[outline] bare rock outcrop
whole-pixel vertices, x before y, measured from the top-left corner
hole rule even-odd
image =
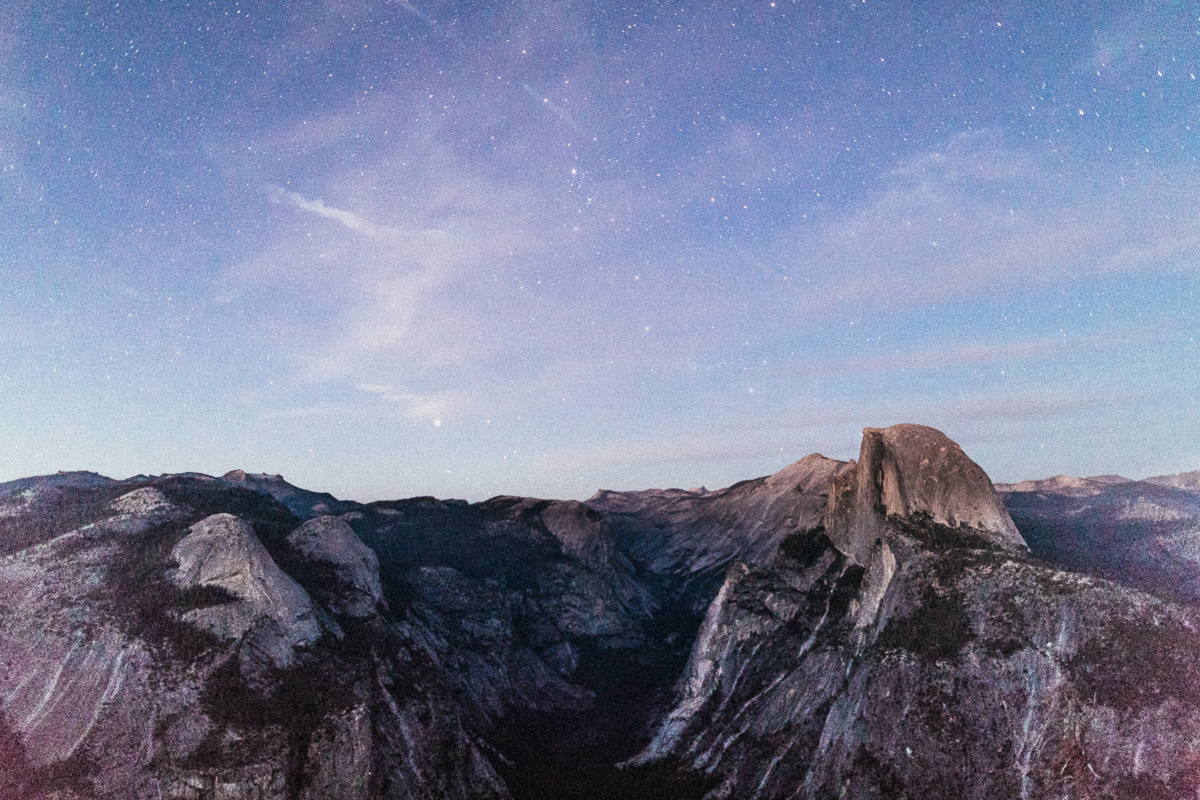
[[[896,528],[889,520],[926,521],[942,529],[961,530],[962,534],[1007,549],[1026,549],[1025,542],[1007,513],[986,473],[966,455],[959,446],[939,431],[921,425],[903,424],[883,429],[864,429],[859,459],[854,468],[834,480],[825,514],[825,525],[831,541],[853,561],[866,566],[877,543],[886,540]]]
[[[216,514],[192,525],[188,535],[177,543],[170,553],[179,565],[170,578],[182,590],[205,588],[224,590],[234,601],[185,611],[181,619],[224,640],[250,638],[257,650],[279,668],[292,663],[294,648],[314,643],[322,633],[311,599],[301,586],[278,567],[247,522],[229,514]]]
[[[363,618],[374,615],[379,605],[385,602],[379,572],[379,563],[376,554],[359,539],[345,520],[328,515],[309,520],[288,535],[288,542],[305,557],[326,570],[319,585],[320,600],[334,614]]]
[[[676,590],[701,613],[715,594],[728,567],[736,559],[752,564],[770,564],[782,541],[798,530],[808,530],[821,524],[832,480],[853,465],[814,453],[769,476],[746,481],[718,490],[650,490],[630,492],[601,491],[587,501],[587,505],[608,515],[623,549],[638,563],[680,588]]]
[[[123,695],[132,665],[142,657],[141,647],[113,626],[97,619],[90,637],[71,627],[61,609],[77,608],[87,596],[88,584],[111,551],[64,557],[88,540],[73,533],[0,561],[0,598],[23,613],[0,620],[0,706],[6,719],[23,743],[23,753],[32,767],[44,766],[73,756],[107,707]]]
[[[677,691],[676,704],[665,716],[649,746],[624,766],[642,781],[662,780],[681,796],[779,798],[884,797],[902,800],[931,798],[1188,797],[1200,790],[1194,735],[1200,733],[1200,697],[1193,682],[1200,673],[1191,652],[1200,645],[1200,618],[1194,608],[1174,606],[1132,590],[1033,562],[982,471],[942,434],[916,426],[865,431],[861,457],[853,470],[834,480],[823,524],[786,538],[770,565],[733,564],[705,619]]]
[[[129,492],[120,496],[109,505],[110,510],[120,516],[143,517],[153,520],[164,519],[177,515],[181,511],[166,498],[160,490],[154,487],[143,487]]]
[[[609,564],[614,554],[614,540],[602,516],[578,501],[562,501],[550,504],[541,513],[541,519],[546,528],[563,544],[564,548],[586,565],[594,568]]]
[[[347,513],[358,507],[357,503],[339,500],[327,492],[313,492],[294,486],[280,475],[247,473],[243,470],[237,469],[224,474],[219,481],[270,496],[285,506],[300,519],[307,520],[320,516],[335,515]]]

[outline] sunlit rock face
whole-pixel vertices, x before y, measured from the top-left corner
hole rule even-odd
[[[985,473],[943,434],[919,425],[866,430],[856,462],[810,456],[774,474],[721,489],[599,493],[586,503],[501,496],[479,504],[423,498],[360,505],[292,487],[277,475],[191,475],[116,480],[73,472],[0,485],[0,800],[294,798],[668,798],[1196,798],[1200,780],[1200,611],[1196,605],[1199,499],[1189,475],[1141,481],[1060,478],[993,489]]]
[[[859,458],[854,468],[839,477],[831,487],[824,520],[829,537],[841,551],[861,566],[869,561],[872,550],[896,528],[889,519],[905,524],[925,520],[938,529],[961,530],[961,538],[978,537],[979,543],[1011,549],[1025,549],[1025,542],[1001,503],[986,473],[965,455],[959,446],[939,431],[919,425],[905,424],[883,429],[865,428]]]
[[[186,611],[180,619],[225,640],[241,640],[252,634],[253,647],[279,668],[291,665],[295,648],[313,644],[322,633],[310,598],[303,588],[277,566],[247,522],[229,514],[218,514],[205,518],[191,527],[188,534],[171,549],[171,556],[180,566],[168,576],[180,590],[215,589],[226,591],[231,601]]]
[[[185,511],[175,506],[155,487],[145,487],[128,492],[120,496],[109,505],[109,509],[119,517],[128,517],[148,522],[179,516]]]
[[[1200,616],[1193,607],[1170,605],[1136,591],[1034,562],[981,470],[942,434],[916,425],[865,431],[861,457],[853,469],[834,479],[823,523],[785,539],[770,565],[734,564],[710,607],[677,690],[677,699],[647,748],[623,765],[631,774],[670,781],[684,797],[918,797],[1192,797],[1200,786],[1200,755],[1191,738],[1200,731],[1200,666],[1190,653],[1200,642]]]

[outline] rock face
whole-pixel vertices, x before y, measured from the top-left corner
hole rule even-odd
[[[300,519],[305,520],[324,515],[339,514],[352,510],[356,504],[339,500],[329,493],[323,492],[313,492],[294,486],[286,481],[281,475],[273,475],[248,473],[243,470],[233,470],[221,476],[220,480],[231,485],[249,489],[272,497],[285,506]]]
[[[638,492],[598,492],[586,505],[610,516],[620,548],[647,570],[664,581],[689,609],[701,615],[721,584],[726,569],[737,559],[752,564],[769,564],[784,539],[796,531],[820,525],[832,479],[850,469],[851,464],[813,454],[768,477],[742,482],[718,491],[650,490]]]
[[[424,498],[360,505],[292,487],[277,476],[165,476],[117,481],[77,472],[0,485],[0,800],[295,798],[687,798],[1178,798],[1200,793],[1200,556],[1200,501],[1186,475],[1136,482],[1111,477],[1030,482],[994,489],[981,469],[937,430],[904,425],[866,431],[856,462],[810,456],[775,474],[714,491],[601,492],[585,504],[503,496],[478,504]]]
[[[180,590],[215,589],[226,593],[229,601],[190,610],[181,615],[182,620],[223,640],[253,640],[254,648],[278,668],[290,666],[296,648],[313,644],[322,634],[311,600],[305,590],[278,567],[254,533],[249,523],[229,514],[218,514],[205,518],[191,527],[188,534],[171,548],[171,556],[179,565],[168,577]]]
[[[1025,549],[1026,545],[983,470],[966,456],[959,446],[940,432],[920,425],[904,424],[884,429],[864,429],[858,464],[833,482],[825,515],[827,532],[833,543],[856,563],[866,566],[877,543],[894,527],[890,521],[927,520],[936,529],[955,529],[979,539],[979,543],[1011,549]]]
[[[348,523],[342,519],[325,516],[308,520],[288,536],[288,543],[316,566],[328,570],[323,580],[314,582],[322,597],[325,607],[335,614],[359,618],[371,617],[384,600],[376,553],[360,541]]]
[[[866,429],[860,462],[832,482],[824,523],[786,538],[770,565],[733,564],[706,617],[678,689],[677,700],[648,747],[624,766],[634,774],[669,782],[685,797],[968,797],[1190,797],[1200,785],[1192,733],[1200,729],[1200,701],[1191,680],[1200,667],[1188,651],[1200,643],[1197,613],[1130,590],[1033,562],[982,472],[940,433],[911,425],[882,430]]]

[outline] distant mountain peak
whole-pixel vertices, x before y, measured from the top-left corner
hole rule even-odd
[[[983,469],[967,456],[960,446],[936,429],[914,424],[901,424],[882,429],[864,428],[859,460],[853,468],[834,479],[824,520],[829,537],[839,549],[859,565],[870,562],[872,549],[894,529],[891,519],[908,520],[923,519],[948,529],[960,529],[1000,547],[1025,550],[1026,546]]]
[[[235,469],[226,473],[221,477],[225,480],[236,483],[247,483],[245,482],[280,484],[284,484],[291,486],[281,474],[255,473],[248,473],[244,470],[240,469]]]
[[[774,487],[785,486],[800,491],[815,491],[823,493],[827,488],[834,475],[839,474],[847,468],[848,462],[832,459],[819,454],[811,454],[765,478],[766,485]]]
[[[1134,482],[1119,475],[1105,475],[1083,478],[1060,474],[1049,478],[1037,480],[1027,480],[1011,484],[995,484],[997,492],[1045,492],[1078,496],[1089,496],[1101,493],[1116,485]]]
[[[345,513],[358,504],[339,500],[327,492],[314,492],[299,488],[289,483],[281,474],[249,473],[241,469],[235,469],[224,474],[219,480],[273,497],[302,519],[308,520],[323,515]]]
[[[1156,476],[1146,479],[1146,482],[1164,486],[1168,486],[1194,492],[1200,492],[1200,470],[1171,475]]]

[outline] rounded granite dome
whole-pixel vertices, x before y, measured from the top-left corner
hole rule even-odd
[[[854,560],[864,563],[872,546],[889,528],[889,519],[911,520],[922,519],[950,529],[961,529],[1002,548],[1027,549],[1024,541],[1001,502],[986,472],[967,456],[959,445],[934,428],[913,424],[900,424],[886,428],[864,428],[859,460],[853,470],[839,477],[831,490],[825,523],[835,544]]]

